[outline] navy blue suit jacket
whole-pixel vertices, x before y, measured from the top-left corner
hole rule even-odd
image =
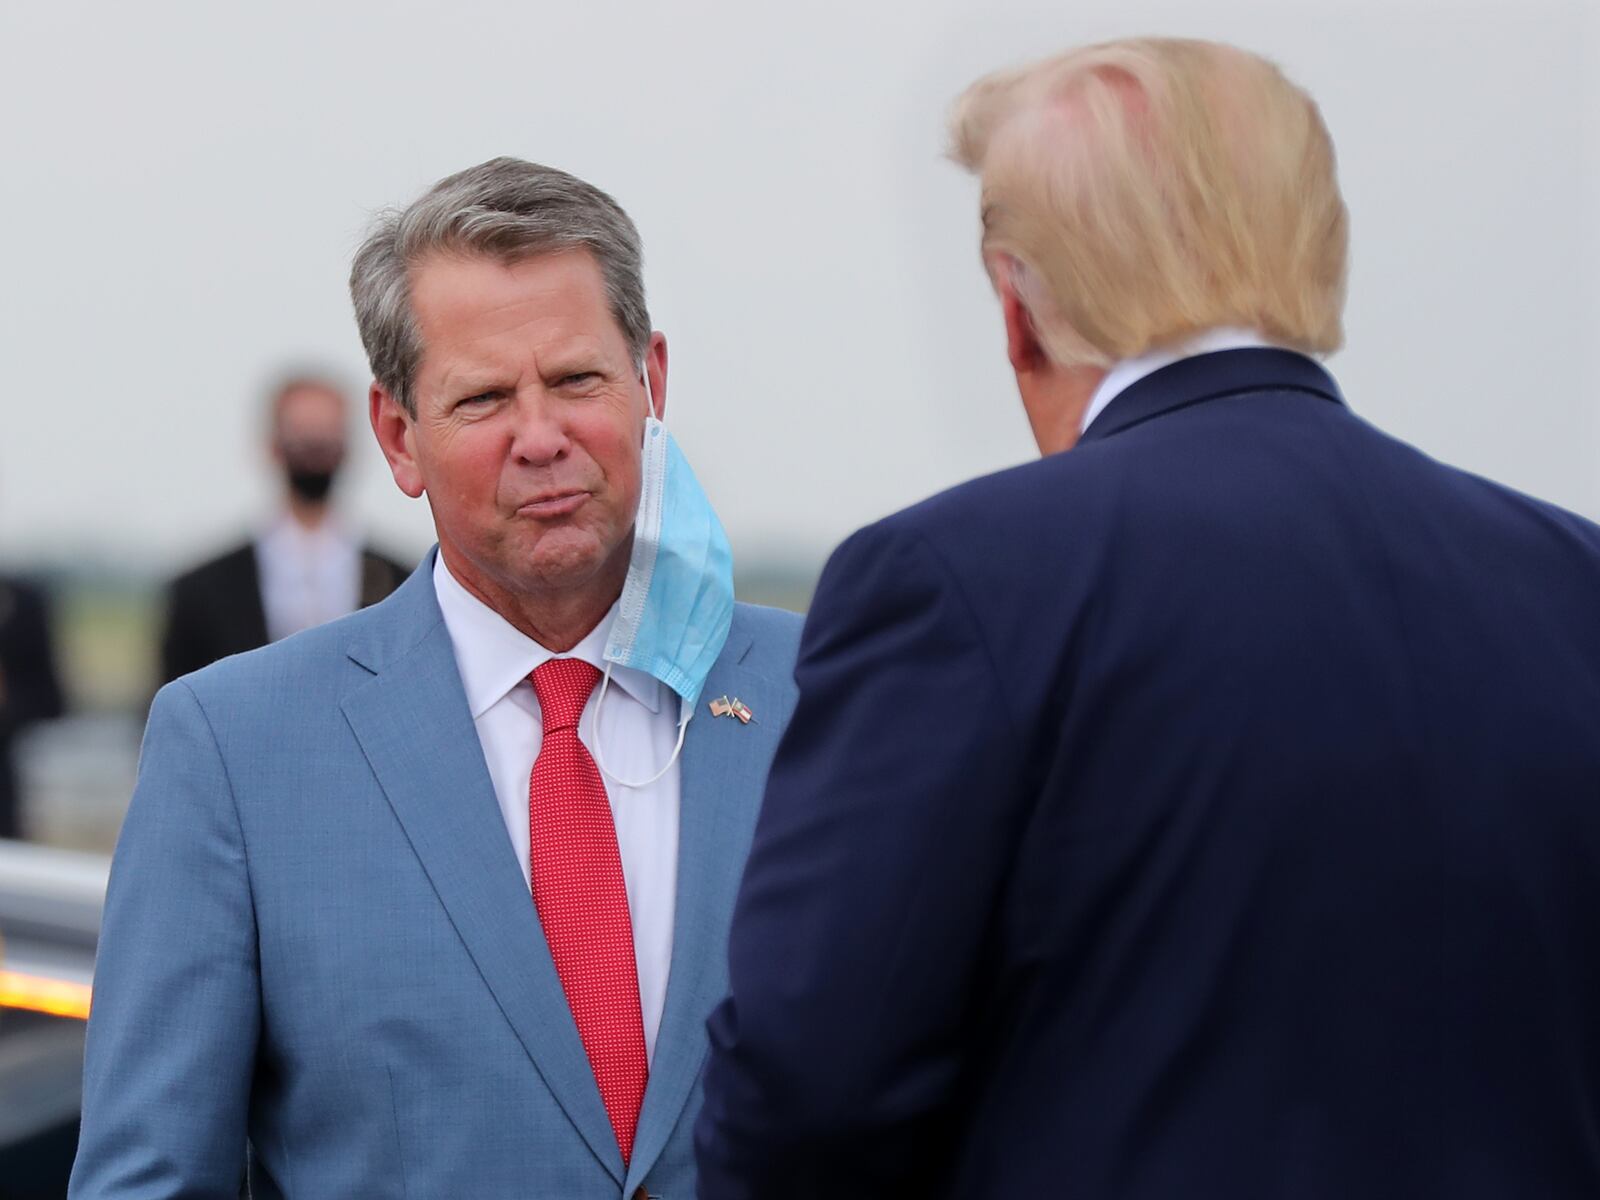
[[[1104,1200],[1589,1200],[1600,1195],[1600,529],[1566,512],[1437,463],[1355,417],[1319,365],[1286,351],[1242,350],[1185,360],[1144,379],[1109,405],[1074,451],[970,483],[854,535],[829,562],[802,640],[799,705],[776,759],[733,922],[729,1000],[717,1010],[698,1145],[704,1200],[927,1196]]]

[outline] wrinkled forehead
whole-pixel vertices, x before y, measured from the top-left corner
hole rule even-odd
[[[628,357],[627,338],[613,313],[599,264],[586,248],[573,248],[508,258],[437,253],[415,263],[410,272],[410,298],[420,344],[419,378],[436,385],[443,379],[505,370],[533,354],[542,369],[598,358]]]

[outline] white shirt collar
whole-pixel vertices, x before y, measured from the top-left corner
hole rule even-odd
[[[604,650],[619,607],[615,603],[596,627],[572,649],[559,656],[528,637],[468,591],[450,572],[441,553],[436,552],[432,576],[437,598],[452,644],[471,713],[475,721],[546,661],[558,657],[578,658],[605,672]],[[612,681],[653,713],[661,711],[661,683],[652,676],[634,668],[612,665]]]
[[[1119,362],[1113,366],[1093,395],[1085,411],[1080,430],[1085,430],[1116,397],[1140,380],[1162,368],[1189,357],[1226,350],[1253,348],[1276,348],[1276,344],[1266,339],[1257,331],[1241,327],[1224,327],[1204,331],[1176,344]]]

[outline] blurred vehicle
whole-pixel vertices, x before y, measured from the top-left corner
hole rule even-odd
[[[94,959],[109,865],[107,857],[50,849],[0,839],[0,1045],[0,1200],[55,1200],[64,1197],[77,1137],[85,1024],[89,1009]]]

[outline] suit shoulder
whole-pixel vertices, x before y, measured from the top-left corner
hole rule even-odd
[[[203,586],[218,580],[237,576],[240,572],[252,568],[255,550],[253,541],[244,541],[223,552],[187,567],[173,578],[171,586],[174,590]]]
[[[934,531],[954,520],[974,518],[990,524],[997,533],[1012,527],[1027,536],[1026,514],[1047,497],[1058,496],[1062,490],[1088,487],[1105,471],[1107,458],[1102,444],[1095,443],[976,477],[953,486],[884,518],[878,524],[897,531]]]
[[[407,578],[415,568],[415,562],[409,567],[399,558],[389,553],[384,549],[367,543],[362,548],[363,561],[371,565],[383,569],[398,581]]]
[[[16,636],[26,639],[36,638],[42,629],[47,629],[49,624],[49,610],[45,591],[34,583],[14,577],[0,577],[0,635],[4,635],[8,640]]]
[[[786,609],[736,601],[733,620],[736,627],[741,625],[754,635],[779,636],[786,632],[797,631],[803,620],[802,615]]]
[[[6,575],[0,577],[0,597],[4,597],[6,605],[18,609],[40,610],[46,607],[46,592],[44,587],[36,581],[23,577]]]
[[[967,480],[857,530],[834,554],[880,556],[892,545],[923,543],[948,569],[985,571],[1008,560],[1032,560],[1053,529],[1063,524],[1050,514],[1071,512],[1071,527],[1081,534],[1093,527],[1096,512],[1107,507],[1114,490],[1096,485],[1105,475],[1100,456],[1088,453],[1090,446]]]
[[[259,697],[272,697],[275,703],[289,697],[305,695],[321,682],[337,679],[347,659],[351,633],[364,610],[261,647],[226,657],[180,678],[204,705],[252,703]]]
[[[1415,451],[1460,486],[1470,489],[1504,511],[1513,512],[1556,534],[1564,540],[1571,539],[1586,547],[1591,553],[1600,553],[1600,526],[1587,518],[1549,501],[1471,471],[1435,460]]]
[[[783,663],[786,669],[796,658],[804,619],[798,614],[787,610],[736,602],[733,620],[733,631],[751,637],[753,645],[752,652],[765,661]]]

